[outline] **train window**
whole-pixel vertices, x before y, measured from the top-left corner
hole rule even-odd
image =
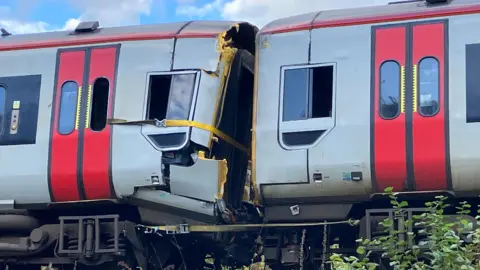
[[[58,129],[58,133],[64,135],[70,134],[75,128],[76,113],[78,94],[78,84],[73,81],[67,81],[61,87],[59,111]]]
[[[107,115],[108,111],[109,91],[109,83],[108,79],[104,78],[97,78],[93,84],[92,103],[90,122],[90,126],[91,130],[96,131],[101,131],[106,125]]]
[[[332,65],[320,66],[311,68],[289,69],[285,71],[284,78],[283,107],[283,121],[292,121],[313,118],[332,117],[333,99],[333,87],[334,69]]]
[[[0,134],[4,133],[3,132],[3,129],[5,113],[6,95],[6,89],[4,86],[0,86]]]
[[[195,81],[196,74],[177,74],[172,77],[171,92],[169,98],[167,111],[166,118],[169,119],[187,120],[189,116],[191,104],[193,96],[194,91]]]
[[[285,71],[284,84],[283,109],[283,121],[290,121],[306,119],[307,118],[308,90],[309,73],[309,69],[306,68],[302,69],[291,69]]]
[[[480,122],[480,76],[478,76],[478,70],[480,70],[480,44],[467,44],[465,50],[466,72],[466,123],[476,123]]]
[[[432,57],[423,58],[419,63],[418,81],[419,85],[419,114],[423,116],[432,116],[438,113],[439,109],[439,64],[438,60]]]
[[[184,73],[180,74],[175,74],[153,75],[150,76],[149,92],[149,99],[147,113],[147,119],[154,119],[161,120],[165,119],[176,120],[187,120],[189,117],[190,109],[194,92],[196,76],[196,73]]]
[[[380,104],[380,108],[379,112],[380,116],[386,119],[393,119],[399,115],[400,109],[399,98],[400,100],[400,76],[401,78],[400,66],[397,62],[393,61],[385,61],[380,67]]]

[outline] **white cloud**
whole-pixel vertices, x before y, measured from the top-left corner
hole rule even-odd
[[[32,33],[39,32],[43,32],[47,30],[48,24],[45,22],[40,21],[38,22],[24,22],[16,20],[10,20],[6,19],[8,20],[0,20],[0,27],[5,28],[8,32],[18,34]]]
[[[21,34],[46,31],[47,27],[48,27],[48,23],[42,21],[32,22],[21,20],[15,17],[12,13],[9,7],[0,6],[0,28],[5,28],[8,32],[17,34]]]
[[[224,0],[215,0],[211,2],[199,7],[195,6],[193,2],[187,3],[189,2],[181,4],[186,0],[180,0],[179,5],[176,10],[176,13],[180,15],[185,15],[195,17],[203,17],[207,15],[212,12],[220,10],[223,6],[224,2]]]
[[[60,30],[72,30],[76,28],[76,27],[80,22],[80,20],[79,19],[71,18],[67,20],[64,25],[62,29]]]
[[[202,6],[197,6],[190,4],[180,5],[177,9],[177,14],[187,15],[200,18],[204,17],[212,12],[219,12],[222,18],[230,20],[243,20],[248,21],[260,27],[271,21],[282,17],[286,17],[314,11],[354,7],[367,6],[379,4],[385,4],[393,0],[215,0]]]
[[[11,33],[20,33],[18,34],[35,32],[44,31],[48,25],[47,23],[43,22],[29,22],[18,19],[24,12],[23,8],[19,10],[18,14],[13,12],[10,6],[0,6],[0,27],[5,29]],[[23,6],[24,1],[23,0],[19,2],[20,6]]]
[[[70,0],[71,5],[82,13],[79,18],[72,18],[81,21],[88,21],[95,20],[99,21],[101,26],[106,27],[139,24],[141,15],[149,15],[150,13],[153,0]],[[71,24],[74,21],[70,21]]]

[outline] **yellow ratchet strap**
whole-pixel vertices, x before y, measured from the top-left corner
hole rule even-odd
[[[237,148],[249,154],[250,153],[249,149],[238,142],[223,132],[216,128],[212,126],[194,121],[186,120],[164,120],[160,121],[156,119],[148,120],[131,121],[120,119],[110,119],[107,121],[109,124],[122,125],[153,125],[157,127],[193,127],[211,132],[218,137]]]
[[[298,223],[275,223],[253,224],[239,224],[217,225],[191,225],[187,224],[169,225],[153,226],[137,225],[137,227],[141,227],[155,232],[160,231],[166,232],[168,234],[181,234],[197,232],[209,233],[212,232],[237,232],[246,231],[265,228],[292,227],[313,227],[327,225],[344,224],[348,224],[352,226],[358,225],[359,221],[357,220],[350,219],[348,220],[329,222],[320,222]]]

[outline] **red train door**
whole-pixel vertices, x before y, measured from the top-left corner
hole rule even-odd
[[[413,95],[412,133],[413,167],[416,190],[422,191],[431,190],[443,190],[451,188],[449,179],[448,136],[448,102],[446,66],[447,55],[446,40],[448,26],[445,20],[411,25],[411,32],[412,42],[411,53],[413,72]]]
[[[88,82],[88,91],[85,108],[86,112],[84,138],[81,142],[83,150],[83,161],[82,165],[83,181],[86,199],[91,200],[112,198],[114,194],[113,186],[111,178],[111,126],[106,124],[107,118],[112,118],[113,112],[116,74],[119,49],[118,45],[91,49],[90,54]]]
[[[447,54],[446,42],[447,20],[385,26],[373,28],[373,51],[374,62],[372,66],[374,74],[372,101],[372,178],[376,191],[382,191],[387,187],[393,187],[395,191],[410,190],[443,190],[451,188],[450,180],[448,149],[448,123]]]
[[[406,55],[406,35],[407,29],[405,25],[397,25],[383,27],[373,28],[372,49],[373,58],[372,69],[373,76],[372,77],[372,96],[371,101],[372,115],[371,148],[372,162],[371,166],[372,170],[372,178],[377,190],[382,191],[387,187],[393,187],[395,191],[400,191],[404,189],[406,178],[406,127],[405,123],[406,119],[405,110],[405,77]]]
[[[59,50],[57,58],[56,85],[54,90],[49,159],[49,185],[52,202],[70,201],[112,198],[115,194],[111,178],[111,127],[106,124],[107,118],[112,116],[119,48],[119,44],[110,46],[81,48],[79,49]]]
[[[81,128],[79,124],[83,81],[84,81],[86,54],[86,49],[74,49],[70,50],[59,50],[57,54],[57,60],[52,109],[48,168],[49,188],[52,201],[75,201],[81,199],[80,185],[81,181],[78,171],[78,157],[80,152],[78,148],[78,144]]]

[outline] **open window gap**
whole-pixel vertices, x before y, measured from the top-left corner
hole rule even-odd
[[[147,119],[152,120],[154,119],[161,120],[165,119],[167,114],[168,103],[171,87],[172,75],[150,75],[149,93],[147,113]]]
[[[97,78],[93,86],[92,101],[92,106],[90,122],[90,126],[91,130],[96,131],[100,131],[104,129],[106,125],[107,119],[108,110],[109,92],[109,83],[108,79],[104,78]]]
[[[333,84],[334,70],[333,66],[322,66],[318,67],[312,68],[311,77],[311,94],[310,111],[311,113],[310,118],[323,118],[332,116],[333,102]]]

